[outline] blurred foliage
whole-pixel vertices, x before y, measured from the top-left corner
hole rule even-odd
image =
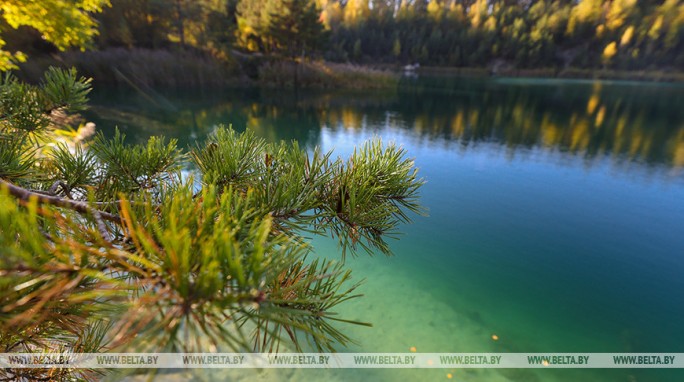
[[[494,69],[555,67],[600,68],[606,67],[629,70],[657,67],[681,70],[684,65],[684,4],[677,0],[655,1],[615,0],[608,1],[590,0],[571,1],[565,0],[514,1],[492,0],[417,0],[353,1],[319,0],[324,22],[331,30],[331,48],[326,57],[332,59],[351,59],[364,62],[419,62],[423,64],[446,66],[477,67],[488,66]]]
[[[69,70],[51,69],[41,86],[28,86],[7,75],[0,85],[0,328],[1,352],[99,352],[112,350],[185,351],[226,348],[236,351],[278,351],[282,340],[301,352],[306,345],[321,351],[333,351],[350,342],[339,323],[370,325],[336,316],[337,305],[360,296],[343,261],[345,252],[391,253],[385,239],[394,235],[400,222],[408,222],[407,212],[422,212],[417,195],[422,182],[403,149],[373,140],[344,162],[316,149],[310,154],[295,143],[269,144],[250,133],[221,128],[187,153],[176,147],[176,141],[152,136],[145,144],[128,145],[119,131],[110,140],[99,134],[88,146],[55,143],[48,139],[31,139],[37,132],[54,130],[52,110],[57,107],[65,111],[84,109],[90,83]],[[94,379],[95,370],[2,369],[1,379],[45,380]],[[315,234],[338,237],[343,257],[340,261],[315,259],[305,235]],[[182,173],[186,167],[196,169],[192,174]],[[42,122],[33,128],[28,121]]]

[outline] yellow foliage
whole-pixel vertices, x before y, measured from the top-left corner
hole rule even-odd
[[[634,13],[636,5],[636,0],[616,0],[611,3],[610,8],[606,17],[607,19],[606,26],[611,30],[615,30],[619,28],[624,25],[625,21]]]
[[[473,26],[478,27],[481,25],[487,14],[488,3],[487,0],[476,0],[475,4],[471,5],[469,9],[469,17],[471,18],[471,22]]]
[[[560,30],[562,25],[563,25],[564,21],[567,16],[566,14],[561,14],[560,12],[556,12],[548,17],[547,20],[547,28],[551,31],[555,32]]]
[[[655,40],[659,38],[661,34],[661,30],[663,25],[663,17],[662,15],[657,18],[650,29],[648,33],[649,37],[650,37]]]
[[[634,26],[629,26],[625,31],[621,37],[620,46],[624,46],[630,43],[631,40],[634,34],[634,30],[635,30]]]
[[[433,19],[438,20],[442,18],[443,16],[444,11],[442,5],[436,0],[430,0],[430,1],[427,7],[427,11],[428,13]]]
[[[369,16],[370,12],[369,4],[367,0],[349,0],[346,5],[344,9],[344,22],[350,25],[354,25],[355,24],[362,20],[366,20]]]
[[[573,10],[574,16],[581,22],[593,22],[599,18],[601,14],[602,1],[592,0],[584,0],[579,2]]]
[[[604,35],[605,31],[605,25],[601,24],[596,27],[596,35],[599,39],[600,38]]]
[[[616,42],[610,42],[604,49],[603,54],[602,52],[602,57],[605,62],[609,62],[617,53],[617,46]]]
[[[496,21],[495,17],[491,16],[486,20],[486,21],[484,25],[484,29],[492,32],[496,30]]]
[[[21,52],[16,52],[12,53],[4,50],[2,48],[6,43],[0,36],[0,71],[6,71],[11,70],[16,68],[15,62],[16,63],[24,62],[26,60],[26,56]]]
[[[596,24],[601,17],[602,13],[603,2],[598,0],[582,0],[574,7],[572,9],[568,23],[568,34],[572,35],[577,27],[577,24]]]
[[[530,40],[534,42],[538,42],[542,40],[543,37],[542,30],[538,29],[535,29],[531,31],[530,36]]]
[[[465,20],[465,12],[463,7],[460,3],[452,2],[449,8],[447,15],[450,19],[462,21]]]
[[[331,29],[333,26],[341,21],[343,17],[343,12],[341,7],[339,3],[335,1],[321,5],[322,12],[320,17],[326,29]]]
[[[38,31],[44,39],[52,43],[60,50],[64,50],[70,47],[77,47],[84,48],[89,45],[93,37],[98,34],[96,22],[91,16],[91,12],[99,12],[106,6],[110,5],[109,0],[88,0],[74,1],[52,0],[1,0],[0,5],[0,17],[11,27],[16,29],[22,26],[32,27]],[[12,53],[2,50],[5,41],[0,38],[0,70],[5,70],[13,68],[17,62],[25,61],[25,56],[19,52]]]

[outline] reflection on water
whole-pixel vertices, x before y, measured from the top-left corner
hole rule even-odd
[[[443,97],[423,107],[419,101],[428,91],[421,82],[406,92],[411,95],[402,99],[400,109],[416,110],[412,122],[415,129],[430,135],[459,140],[465,144],[492,140],[512,149],[537,146],[583,156],[588,159],[609,155],[617,161],[631,160],[648,163],[661,163],[672,166],[684,166],[684,112],[680,106],[684,100],[681,87],[611,85],[558,82],[517,83],[513,81],[497,81],[477,87],[461,88],[455,83]]]
[[[417,218],[400,242],[391,243],[396,258],[362,257],[349,262],[356,278],[366,278],[363,299],[340,309],[347,318],[374,323],[374,328],[345,328],[361,344],[346,350],[368,352],[406,352],[414,346],[421,352],[684,352],[684,293],[684,240],[682,236],[684,205],[684,86],[580,81],[434,78],[405,81],[397,93],[296,93],[248,89],[221,93],[168,95],[96,94],[88,117],[109,135],[118,124],[134,142],[161,133],[188,145],[210,133],[217,124],[231,124],[238,130],[249,128],[271,141],[296,139],[306,146],[320,145],[343,154],[375,134],[404,145],[427,180],[421,199],[430,210],[430,218]],[[453,370],[299,370],[261,375],[262,380],[424,380],[441,380],[453,373],[454,380],[507,381],[649,380],[654,381],[684,380],[681,370]],[[217,371],[206,380],[251,380],[253,373]],[[339,258],[333,243],[318,239],[314,244],[319,255]]]
[[[537,148],[580,156],[589,164],[596,158],[610,157],[616,163],[632,162],[678,168],[684,167],[684,93],[682,86],[599,82],[540,80],[466,80],[455,78],[405,79],[399,92],[362,94],[316,93],[292,93],[288,91],[261,91],[254,89],[199,95],[176,95],[172,96],[129,94],[96,94],[93,101],[96,106],[88,116],[109,130],[115,123],[135,137],[142,139],[151,133],[177,137],[181,142],[204,136],[218,123],[231,124],[238,130],[249,128],[270,140],[295,139],[311,145],[318,143],[320,128],[351,129],[388,127],[409,130],[413,135],[450,144],[455,142],[465,147],[483,142],[493,142],[505,147],[511,156],[518,149]]]

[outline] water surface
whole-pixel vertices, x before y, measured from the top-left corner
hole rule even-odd
[[[365,140],[376,136],[405,146],[427,181],[421,199],[431,212],[403,229],[405,236],[391,244],[396,257],[363,257],[347,260],[357,279],[366,278],[362,291],[367,296],[340,309],[349,318],[372,322],[373,328],[348,328],[358,344],[344,351],[407,352],[413,345],[421,352],[684,352],[684,174],[684,87],[680,85],[556,80],[425,78],[404,80],[398,92],[344,93],[238,90],[207,94],[95,93],[88,117],[109,135],[116,124],[135,142],[157,133],[178,139],[181,145],[188,145],[212,132],[218,124],[231,124],[237,130],[250,129],[271,141],[295,139],[307,147],[322,146],[344,156]],[[516,381],[580,380],[651,381],[683,380],[682,372],[665,370],[280,370],[260,372],[259,379],[416,380],[445,380],[448,372],[457,380]],[[196,377],[254,380],[256,371],[217,371]],[[318,255],[339,259],[334,242],[315,240]]]

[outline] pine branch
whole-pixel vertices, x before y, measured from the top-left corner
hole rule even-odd
[[[221,127],[205,144],[198,145],[187,155],[172,141],[153,136],[143,145],[127,145],[123,134],[117,131],[111,140],[99,134],[89,147],[57,145],[43,151],[45,142],[34,137],[55,127],[46,111],[84,108],[89,84],[73,72],[50,71],[41,87],[26,86],[7,76],[0,84],[0,184],[0,302],[5,302],[0,312],[0,347],[37,352],[57,349],[52,340],[59,337],[70,350],[98,349],[106,335],[110,347],[155,346],[170,350],[199,348],[201,339],[239,351],[254,345],[262,351],[278,351],[281,339],[289,340],[299,350],[305,340],[320,350],[332,351],[353,341],[334,324],[370,325],[337,317],[334,309],[341,303],[360,297],[343,262],[332,262],[306,258],[311,249],[303,233],[326,234],[339,238],[343,260],[346,249],[391,254],[384,237],[391,237],[400,223],[410,221],[405,211],[421,212],[418,200],[419,181],[412,161],[396,145],[383,146],[378,139],[364,146],[346,161],[331,158],[333,153],[307,152],[294,143],[269,144],[249,132],[241,134]],[[180,178],[187,157],[192,159],[203,186],[198,191],[193,180]],[[80,376],[67,372],[57,375],[25,372],[10,377],[41,379],[47,376],[63,380]],[[111,319],[112,327],[98,329],[92,320]],[[254,329],[251,339],[245,332]]]
[[[39,204],[46,204],[70,209],[79,213],[94,216],[97,220],[99,218],[116,223],[121,224],[122,220],[120,216],[103,211],[95,209],[85,202],[68,199],[57,196],[48,195],[20,187],[10,183],[4,180],[0,179],[0,186],[7,188],[10,194],[20,200],[25,201],[29,201],[30,198],[35,198]]]

